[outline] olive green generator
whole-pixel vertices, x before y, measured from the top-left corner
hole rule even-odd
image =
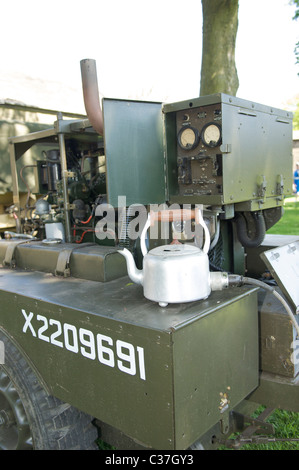
[[[100,104],[94,60],[86,59],[81,62],[83,92],[87,119],[64,119],[60,113],[51,128],[11,138],[9,144],[16,231],[4,232],[0,244],[0,448],[10,450],[40,449],[49,450],[97,449],[101,447],[130,450],[186,450],[238,448],[249,438],[254,442],[258,434],[273,434],[273,426],[265,421],[275,407],[299,412],[298,294],[299,260],[299,240],[295,237],[270,237],[266,231],[282,217],[284,198],[292,194],[292,116],[288,112],[222,94],[196,98],[177,103],[162,103],[104,98]],[[26,167],[26,152],[36,146],[42,156],[34,163],[26,201],[20,199],[18,167]],[[268,406],[260,417],[250,417],[260,404]]]

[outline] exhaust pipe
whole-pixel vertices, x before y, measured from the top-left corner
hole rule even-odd
[[[84,103],[87,116],[93,128],[101,135],[103,135],[103,117],[99,97],[96,66],[96,61],[92,59],[85,59],[80,61],[83,93]]]

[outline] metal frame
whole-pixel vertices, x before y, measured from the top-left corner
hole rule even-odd
[[[9,141],[10,161],[12,180],[13,202],[19,211],[20,209],[20,203],[18,179],[16,161],[28,150],[35,144],[49,143],[53,143],[59,146],[61,167],[62,171],[64,204],[64,210],[66,237],[66,242],[71,242],[71,234],[69,213],[70,209],[68,191],[68,173],[67,168],[65,142],[68,137],[74,136],[78,139],[92,138],[96,141],[104,140],[97,135],[87,119],[79,120],[63,120],[62,114],[58,113],[58,119],[52,128],[32,133],[26,135],[13,137]]]

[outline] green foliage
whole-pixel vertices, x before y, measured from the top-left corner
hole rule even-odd
[[[296,6],[296,9],[294,14],[293,19],[296,20],[299,18],[299,0],[291,0],[291,2],[290,3]],[[297,42],[297,43],[294,50],[296,59],[296,63],[299,64],[299,42]],[[299,76],[299,73],[298,74]]]
[[[298,64],[299,66],[299,42],[297,42],[295,46],[294,52],[295,54],[296,60],[296,64]],[[299,16],[299,9],[298,11],[298,18]],[[299,73],[298,74],[299,76]]]
[[[295,5],[297,9],[296,9],[293,19],[295,19],[299,18],[299,0],[291,0],[291,4]]]

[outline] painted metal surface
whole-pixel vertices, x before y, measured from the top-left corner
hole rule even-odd
[[[200,144],[194,149],[181,150],[178,145],[178,166],[181,160],[187,160],[183,164],[182,183],[178,197],[177,190],[170,194],[170,198],[175,202],[181,201],[193,203],[198,200],[204,204],[235,204],[235,210],[253,210],[264,209],[282,204],[283,195],[292,195],[292,176],[290,170],[292,163],[292,117],[291,113],[252,102],[223,94],[217,94],[176,103],[163,105],[163,113],[167,116],[166,140],[173,139],[171,128],[171,115],[175,115],[177,120],[177,131],[190,123],[198,132],[201,137]],[[222,129],[222,139],[218,145],[208,149],[202,143],[202,130],[210,123],[220,125]],[[175,168],[177,163],[173,159],[173,154],[167,154],[168,163],[171,168]],[[190,177],[185,173],[190,166]],[[170,142],[167,146],[171,149]],[[172,125],[176,125],[173,119]]]
[[[262,253],[261,256],[263,260],[269,269],[278,284],[290,302],[295,311],[299,312],[299,291],[298,287],[299,281],[299,239],[282,247],[277,247]]]
[[[106,284],[69,278],[62,281],[52,275],[33,272],[5,270],[1,271],[1,326],[21,348],[31,362],[49,391],[64,401],[80,408],[141,442],[147,447],[162,449],[185,449],[258,386],[258,333],[255,289],[228,290],[224,293],[215,293],[207,300],[190,304],[181,304],[162,309],[155,304],[144,299],[141,287],[133,284],[125,277]]]
[[[105,152],[107,163],[107,175],[108,201],[113,207],[118,207],[119,196],[125,196],[127,206],[134,204],[159,204],[165,202],[164,153],[164,148],[161,104],[157,103],[104,99],[103,105]]]
[[[49,273],[66,277],[70,276],[82,279],[102,282],[106,282],[126,275],[126,266],[124,260],[114,247],[99,246],[93,243],[84,243],[79,245],[72,243],[61,243],[50,245],[42,241],[22,239],[18,241],[14,240],[1,240],[0,247],[0,260],[7,266],[17,266],[21,269]]]

